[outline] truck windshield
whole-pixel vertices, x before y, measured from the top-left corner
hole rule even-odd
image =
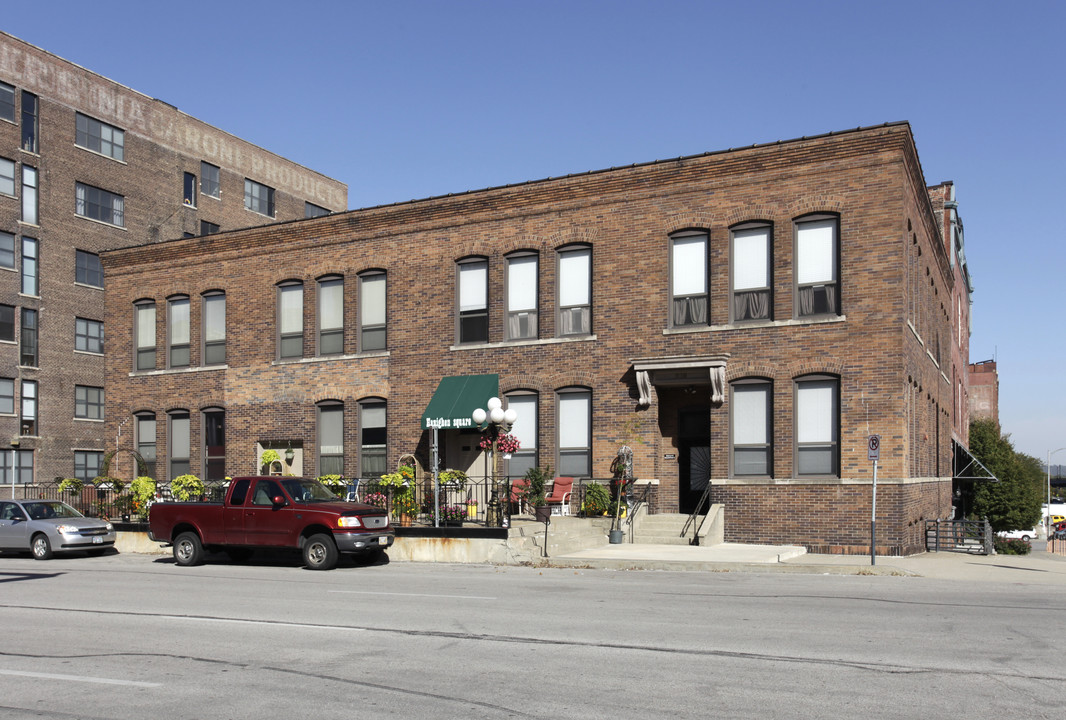
[[[320,483],[314,480],[290,478],[282,480],[282,484],[287,493],[297,502],[332,502],[340,499]]]

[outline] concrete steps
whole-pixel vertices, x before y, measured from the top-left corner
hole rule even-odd
[[[633,542],[643,544],[684,545],[689,545],[693,534],[693,527],[689,528],[685,537],[681,537],[681,532],[689,518],[688,514],[661,514],[649,515],[641,513],[634,517]],[[697,518],[697,522],[703,518]]]
[[[552,516],[547,533],[547,549],[549,557],[605,546],[608,542],[607,533],[610,524],[600,519],[590,519],[567,516]],[[543,557],[545,530],[544,524],[533,521],[514,521],[509,532],[508,543],[516,554],[527,555],[533,560]]]

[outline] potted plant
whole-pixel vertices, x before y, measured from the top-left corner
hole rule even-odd
[[[606,515],[610,502],[610,496],[606,487],[599,483],[595,482],[591,482],[584,486],[584,497],[581,509],[583,514],[587,517],[596,517]]]
[[[273,474],[276,462],[279,475],[281,471],[281,459],[279,453],[273,449],[265,449],[260,456],[260,466],[261,470],[260,474]],[[264,467],[266,468],[266,473],[261,472]]]
[[[461,470],[447,469],[439,473],[438,478],[438,482],[443,486],[458,488],[464,488],[468,480],[467,474]]]
[[[147,515],[148,509],[153,501],[156,493],[156,482],[153,478],[145,476],[139,476],[131,482],[130,490],[133,497],[131,505],[131,515]]]
[[[405,492],[398,495],[394,498],[392,510],[393,517],[399,518],[401,526],[407,526],[411,525],[413,517],[417,512],[417,505],[412,493]]]
[[[60,492],[68,492],[72,495],[78,495],[84,486],[84,482],[80,479],[76,478],[65,478],[60,481],[58,488]]]
[[[440,508],[440,519],[442,524],[446,526],[462,526],[463,522],[466,518],[467,514],[467,509],[465,505],[447,505]]]
[[[387,507],[388,499],[384,493],[378,492],[365,493],[362,500],[365,504],[384,509]]]
[[[546,504],[546,488],[552,476],[550,467],[544,468],[535,467],[527,470],[524,479],[525,483],[520,492],[521,497],[534,511],[534,515],[539,522],[546,522],[550,514],[550,509]]]
[[[199,478],[191,474],[184,474],[176,477],[171,481],[171,491],[174,496],[181,501],[185,502],[194,496],[198,498],[202,496],[204,491],[204,484]]]

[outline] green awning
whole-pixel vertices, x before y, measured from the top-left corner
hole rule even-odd
[[[487,401],[492,397],[497,396],[499,391],[498,374],[484,374],[481,375],[451,376],[442,378],[422,417],[421,425],[422,429],[454,429],[475,427],[471,415],[476,408],[486,408]]]

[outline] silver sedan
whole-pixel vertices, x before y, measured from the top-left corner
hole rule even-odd
[[[113,524],[104,519],[87,517],[66,503],[55,500],[36,500],[25,499],[0,501],[0,550],[30,551],[36,560],[48,560],[54,553],[83,550],[92,553],[102,552],[114,546],[116,538]]]

